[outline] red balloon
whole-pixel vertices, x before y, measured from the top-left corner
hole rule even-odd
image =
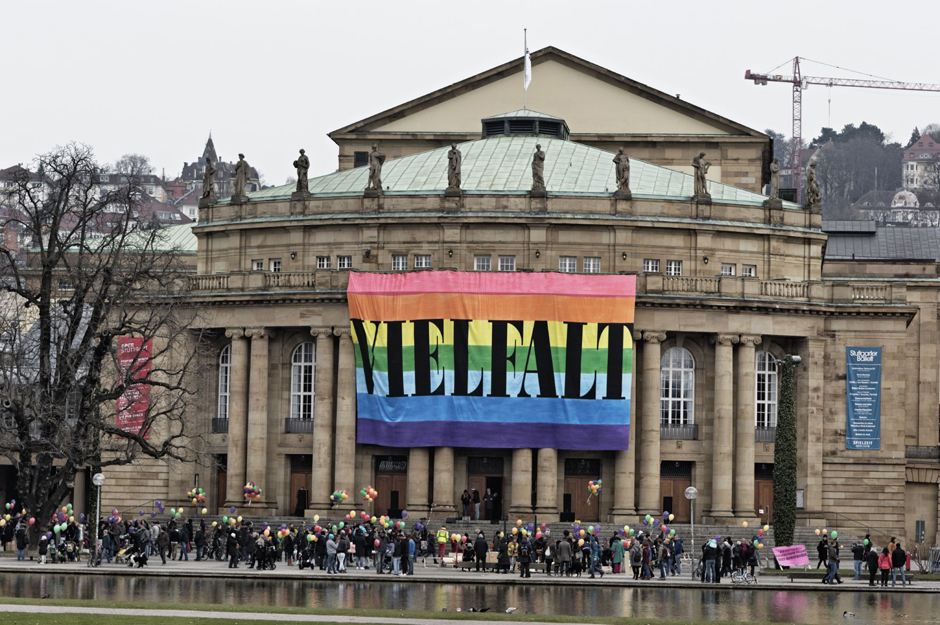
[[[377,539],[374,542],[374,544],[377,548],[380,544],[380,541],[381,540]]]

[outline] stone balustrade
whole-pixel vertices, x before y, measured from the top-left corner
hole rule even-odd
[[[906,284],[901,283],[879,283],[869,284],[846,280],[806,282],[781,280],[762,280],[737,276],[668,276],[661,274],[637,274],[637,296],[712,297],[841,304],[907,304]],[[256,271],[190,276],[189,291],[195,293],[216,293],[256,291],[346,291],[350,272],[343,270],[316,270],[305,272],[274,272]]]

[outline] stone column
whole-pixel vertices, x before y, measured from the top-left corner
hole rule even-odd
[[[92,508],[87,505],[87,481],[88,469],[81,468],[76,471],[74,478],[72,503],[75,510],[86,511]],[[93,515],[87,515],[90,517]]]
[[[325,515],[329,514],[332,507],[329,497],[333,490],[333,403],[334,369],[334,340],[331,328],[312,328],[311,333],[316,339],[313,433],[312,486],[310,498],[310,515],[316,514]]]
[[[532,480],[532,449],[514,449],[512,457],[512,489],[509,515],[516,517],[531,516],[533,511],[531,502]]]
[[[799,525],[824,524],[826,516],[823,506],[823,424],[825,417],[825,388],[826,338],[808,337],[799,341],[796,353],[802,357],[802,363],[794,368],[796,427],[798,440],[797,489],[804,491],[804,509],[797,511]],[[844,360],[844,350],[840,355]]]
[[[268,507],[267,502],[276,502],[276,496],[273,497],[275,485],[267,481],[268,439],[268,410],[269,340],[273,334],[265,328],[246,329],[245,334],[251,341],[251,351],[250,355],[247,429],[246,448],[247,446],[245,479],[241,485],[248,481],[252,481],[263,490],[262,501],[254,502],[250,505],[262,510]]]
[[[242,329],[228,329],[225,335],[231,339],[230,390],[229,401],[229,421],[226,482],[226,508],[231,505],[240,506],[244,503],[243,488],[246,482],[246,448],[248,417],[248,383],[249,371],[248,342]]]
[[[755,427],[755,388],[755,347],[763,341],[759,335],[740,335],[740,345],[737,349],[738,356],[736,381],[737,411],[735,418],[735,441],[734,446],[735,454],[734,507],[735,515],[740,520],[756,520],[754,487]]]
[[[733,522],[732,498],[732,483],[733,479],[732,464],[734,424],[733,415],[734,400],[733,371],[733,347],[739,340],[738,335],[721,334],[712,336],[711,340],[715,347],[715,366],[714,417],[712,448],[712,484],[710,516],[714,522],[723,524]]]
[[[430,509],[428,498],[430,473],[429,466],[430,453],[427,447],[414,447],[409,449],[407,476],[407,483],[406,504],[409,515],[413,514],[415,519],[427,516]]]
[[[544,448],[537,451],[536,506],[535,511],[540,521],[551,522],[558,522],[559,514],[557,499],[558,489],[558,455],[555,449]],[[515,460],[513,464],[515,470]]]
[[[666,332],[646,330],[641,333],[644,341],[642,360],[642,369],[641,382],[642,386],[640,426],[640,468],[639,473],[640,485],[638,514],[643,515],[650,514],[654,516],[661,514],[660,467],[660,394],[661,344],[666,338]]]
[[[432,517],[441,518],[456,515],[456,509],[454,503],[454,449],[450,447],[436,447],[434,453],[433,497],[432,506]]]
[[[356,490],[355,477],[356,431],[356,366],[354,348],[349,328],[334,329],[334,334],[339,337],[339,351],[336,398],[335,455],[335,490],[347,490],[352,498]]]
[[[628,449],[617,451],[615,459],[614,495],[614,504],[611,512],[616,522],[622,524],[627,523],[636,516],[635,472],[636,468],[636,457],[637,425],[636,416],[638,412],[636,408],[636,351],[634,342],[634,361],[631,367],[630,424]],[[638,331],[634,331],[633,341],[640,340],[642,332]]]

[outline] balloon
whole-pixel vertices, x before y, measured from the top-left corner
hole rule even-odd
[[[61,508],[63,514],[67,513],[68,512],[68,508],[67,506],[63,506],[62,509]],[[7,506],[7,509],[9,509],[9,503]]]
[[[264,536],[268,537],[270,535],[270,531],[269,529],[265,529],[263,533],[264,535]]]
[[[518,530],[518,528],[512,528],[511,532],[513,535],[517,534]]]
[[[181,518],[181,514],[178,512],[177,512],[174,517],[174,519],[179,519]]]
[[[868,546],[870,543],[869,538],[868,540],[867,538],[863,540],[863,544],[866,546]]]
[[[231,506],[230,509],[230,514],[234,514],[236,512],[236,508],[235,506]]]
[[[407,511],[403,510],[401,514],[402,518],[402,519],[406,519],[408,515]]]
[[[519,520],[517,520],[517,527],[521,527],[523,523],[521,519]]]
[[[763,529],[765,532],[769,531],[769,525],[764,524]]]
[[[663,512],[663,517],[664,521],[668,521],[670,514],[668,511],[664,511],[666,512]]]
[[[817,527],[817,529],[815,529],[815,535],[819,536],[820,535],[820,531]]]
[[[838,532],[834,530],[830,534],[832,538],[835,539],[838,537]]]
[[[31,517],[29,520],[29,525],[31,525],[35,524],[35,518]]]
[[[753,546],[757,547],[759,543],[757,540],[754,540],[753,542]]]
[[[202,514],[204,515],[207,514],[208,511],[206,507],[202,508],[201,513]]]
[[[823,528],[825,529],[822,529],[822,534],[826,535],[828,533],[827,529]]]
[[[582,537],[580,540],[579,538],[578,544],[579,546],[583,546],[585,541],[584,540]]]
[[[467,542],[467,536],[462,536],[461,539],[462,542],[465,543]]]
[[[542,537],[542,533],[539,529],[539,531],[537,531],[535,535],[536,537],[536,539],[540,539]]]
[[[628,532],[629,536],[633,536],[635,532],[635,530],[631,528]]]
[[[675,515],[674,514],[670,514],[668,519],[670,522],[674,521],[675,517]]]
[[[669,533],[671,535],[669,536],[674,536],[676,532],[675,531],[674,529],[671,529]]]
[[[764,530],[759,528],[758,533],[759,536],[763,536],[764,534]]]
[[[742,524],[743,529],[748,527],[748,525],[747,521],[742,522]]]
[[[314,517],[313,518],[315,523],[319,521],[320,518],[319,515],[314,515]]]
[[[340,522],[338,525],[339,529],[343,529],[345,525],[345,523],[344,522]]]
[[[237,517],[237,522],[241,523],[243,519],[242,515]]]
[[[579,535],[583,537],[585,534],[585,529],[584,531],[583,529],[579,531]]]
[[[652,518],[651,515],[647,514],[645,517],[645,519],[647,522],[651,521]]]
[[[759,544],[757,548],[759,549],[759,550],[764,548],[764,544],[762,543],[760,544]]]
[[[213,521],[211,525],[212,527],[216,527],[217,526],[217,522],[215,521]]]
[[[312,542],[314,540],[314,536],[312,534],[308,534],[307,536],[307,540],[308,542]]]

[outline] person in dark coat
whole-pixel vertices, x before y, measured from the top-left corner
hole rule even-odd
[[[202,527],[196,531],[194,539],[197,554],[195,561],[202,561],[206,545],[206,536],[205,531]]]
[[[530,565],[532,557],[532,548],[526,536],[523,536],[521,541],[519,544],[519,561],[521,574],[520,577],[525,578],[531,578]]]
[[[165,566],[168,547],[170,543],[169,533],[165,529],[161,529],[157,539],[157,548],[163,564]]]
[[[25,552],[28,546],[28,539],[25,525],[21,523],[16,526],[15,537],[17,556],[17,561],[25,561]]]
[[[226,540],[226,552],[229,558],[229,568],[238,568],[239,545],[236,533],[230,532]],[[162,557],[165,551],[161,548],[161,555]],[[161,533],[161,538],[165,535],[165,531]]]
[[[478,572],[485,571],[486,557],[488,546],[483,534],[481,531],[474,542],[474,548],[476,564],[476,571]]]
[[[871,543],[869,539],[869,549],[866,556],[868,569],[870,575],[869,586],[875,586],[875,579],[879,570],[879,554],[877,550],[871,548]]]

